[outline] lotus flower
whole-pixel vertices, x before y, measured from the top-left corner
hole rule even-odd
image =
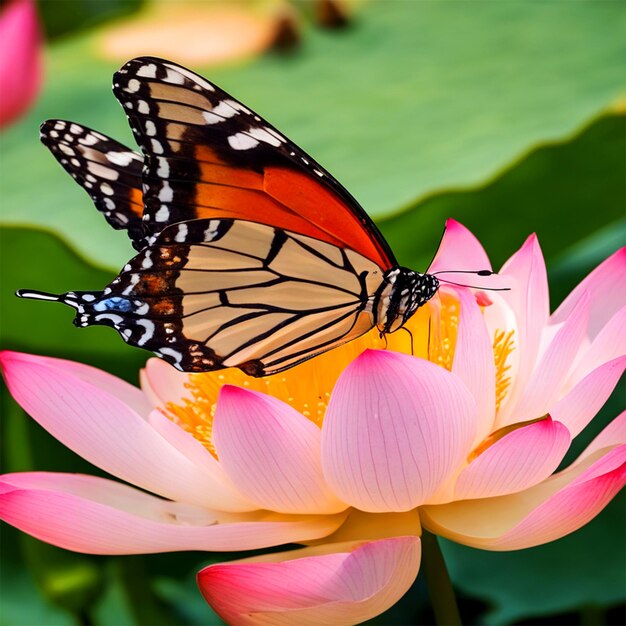
[[[100,468],[155,495],[101,477],[35,472],[3,476],[1,518],[31,535],[67,549],[98,554],[124,554],[181,550],[244,550],[297,542],[305,548],[207,567],[199,573],[197,581],[205,598],[228,624],[355,624],[383,612],[403,595],[419,573],[421,527],[464,544],[491,550],[510,550],[539,545],[576,530],[597,515],[626,481],[626,412],[613,420],[570,467],[555,473],[573,439],[592,419],[612,391],[626,365],[626,249],[605,260],[550,316],[545,266],[536,237],[531,237],[503,267],[499,276],[512,290],[491,293],[448,286],[433,305],[420,310],[410,322],[416,356],[411,356],[406,334],[391,334],[387,351],[374,333],[271,378],[253,380],[237,370],[185,375],[152,358],[142,373],[142,391],[102,371],[71,362],[5,351],[1,359],[9,389],[25,410],[60,441]],[[477,240],[461,225],[451,220],[431,271],[490,268],[488,258]]]
[[[42,77],[42,53],[41,34],[34,0],[12,0],[0,10],[0,94],[0,129],[14,121],[26,112],[38,94]]]

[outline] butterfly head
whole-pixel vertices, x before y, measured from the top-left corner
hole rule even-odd
[[[376,324],[381,334],[391,333],[402,327],[418,308],[422,306],[432,298],[439,288],[439,281],[435,276],[428,274],[422,274],[403,267],[397,267],[386,272],[383,282],[375,297],[374,308]]]

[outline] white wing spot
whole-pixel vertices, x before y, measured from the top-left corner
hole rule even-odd
[[[258,140],[245,133],[238,133],[228,137],[228,142],[231,147],[235,150],[247,150],[255,147],[259,144]]]
[[[156,74],[157,66],[154,64],[142,65],[137,71],[135,75],[149,78],[156,78]]]
[[[98,140],[93,134],[88,134],[83,137],[79,138],[79,140],[78,140],[80,144],[90,146],[95,144],[99,141]]]
[[[169,168],[169,164],[166,158],[162,157],[158,157],[158,163],[157,176],[163,178],[167,178],[170,172]]]
[[[282,139],[275,136],[275,134],[270,133],[268,129],[255,127],[251,127],[246,133],[259,140],[269,144],[276,147],[281,145]]]
[[[158,197],[160,201],[165,202],[171,202],[173,198],[173,190],[167,181],[164,181],[162,187],[159,192]]]
[[[100,188],[101,192],[107,195],[112,195],[115,193],[114,192],[111,186],[107,183],[101,183]]]
[[[157,153],[158,154],[163,154],[164,151],[161,143],[155,139],[152,139],[151,141],[153,152]]]
[[[137,104],[137,109],[139,113],[144,114],[148,114],[149,112],[149,106],[146,101],[142,100],[139,100]]]
[[[152,136],[156,135],[157,131],[156,127],[153,121],[149,120],[148,119],[145,123],[145,131],[148,136]]]
[[[99,314],[94,316],[94,319],[98,321],[103,320],[108,320],[112,321],[114,325],[117,325],[122,323],[123,322],[123,318],[121,316],[112,314],[106,314],[102,313],[104,314]]]
[[[133,154],[126,152],[117,152],[111,151],[106,154],[109,161],[116,165],[124,167],[130,165],[133,160]]]
[[[181,224],[178,226],[178,230],[175,239],[176,242],[184,242],[186,238],[188,232],[188,228],[186,224]]]
[[[181,79],[185,77],[189,79],[194,83],[197,84],[210,91],[215,91],[214,87],[206,80],[194,74],[185,68],[172,66],[173,65],[165,64],[171,68],[179,74]],[[180,84],[184,84],[183,83],[182,79]]]
[[[129,79],[126,91],[133,93],[137,92],[139,90],[140,86],[140,82],[136,79]]]
[[[212,241],[217,235],[220,222],[219,220],[210,220],[209,225],[204,232],[204,241]]]
[[[202,111],[202,116],[207,124],[212,125],[224,121],[224,117],[222,117],[210,111]]]
[[[130,295],[133,291],[134,287],[139,281],[139,274],[133,274],[132,276],[131,274],[130,282],[126,289],[122,291],[122,295]],[[106,289],[105,292],[106,294]]]
[[[155,214],[154,217],[155,221],[160,222],[166,222],[169,218],[169,210],[167,206],[163,204],[158,210]]]
[[[141,337],[137,341],[137,345],[141,346],[145,344],[147,341],[153,337],[155,330],[155,326],[153,322],[149,320],[139,320],[135,323],[139,326],[144,326],[145,331]]]
[[[162,355],[171,357],[176,361],[176,365],[180,365],[183,357],[182,353],[178,351],[171,348],[160,348],[158,352]]]
[[[184,77],[179,70],[167,69],[165,78],[163,80],[168,83],[173,84],[177,84],[184,85]]]

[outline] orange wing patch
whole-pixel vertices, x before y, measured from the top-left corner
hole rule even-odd
[[[197,218],[232,218],[258,222],[288,230],[341,247],[349,247],[383,267],[389,265],[384,252],[376,245],[376,241],[363,229],[363,225],[340,198],[308,175],[285,167],[265,167],[263,174],[227,164],[208,146],[196,146],[195,151],[200,171],[200,180],[196,185],[195,201]]]

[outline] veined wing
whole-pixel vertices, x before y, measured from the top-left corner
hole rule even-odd
[[[384,270],[357,252],[285,230],[252,222],[228,219],[200,219],[168,227],[146,248],[126,265],[118,277],[101,292],[71,292],[57,298],[77,309],[77,325],[105,324],[114,327],[129,344],[152,350],[179,369],[186,371],[205,371],[236,366],[254,377],[273,374],[359,336],[372,328],[373,320],[369,305],[382,280]]]

